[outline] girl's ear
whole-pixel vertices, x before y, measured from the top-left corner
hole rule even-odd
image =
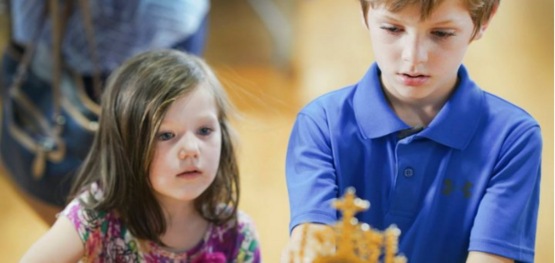
[[[497,2],[497,3],[493,5],[491,14],[487,21],[484,23],[482,25],[474,37],[473,40],[474,41],[481,39],[483,36],[490,23],[497,11],[499,4],[499,2]]]

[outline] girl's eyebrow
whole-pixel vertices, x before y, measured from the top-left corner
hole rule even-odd
[[[196,121],[203,122],[218,122],[218,119],[217,115],[210,113],[208,114],[203,114],[196,117],[195,118]],[[178,120],[166,119],[161,122],[160,127],[167,125],[174,125],[172,124],[180,125],[180,121]]]

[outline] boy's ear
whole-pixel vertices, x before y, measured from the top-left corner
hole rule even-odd
[[[497,11],[499,4],[499,2],[497,2],[497,3],[493,5],[491,14],[487,21],[481,25],[480,29],[478,31],[475,36],[474,35],[473,41],[479,40],[483,35]]]

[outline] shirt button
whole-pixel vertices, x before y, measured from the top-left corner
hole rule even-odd
[[[414,174],[414,170],[411,168],[406,168],[404,171],[404,176],[408,178],[412,177]]]

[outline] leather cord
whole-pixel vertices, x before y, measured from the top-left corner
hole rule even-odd
[[[100,98],[102,90],[101,85],[100,73],[98,59],[96,51],[96,44],[94,36],[94,29],[90,12],[86,0],[79,0],[79,4],[81,9],[83,21],[87,37],[89,50],[93,67],[92,77],[93,85],[95,96],[95,98]]]

